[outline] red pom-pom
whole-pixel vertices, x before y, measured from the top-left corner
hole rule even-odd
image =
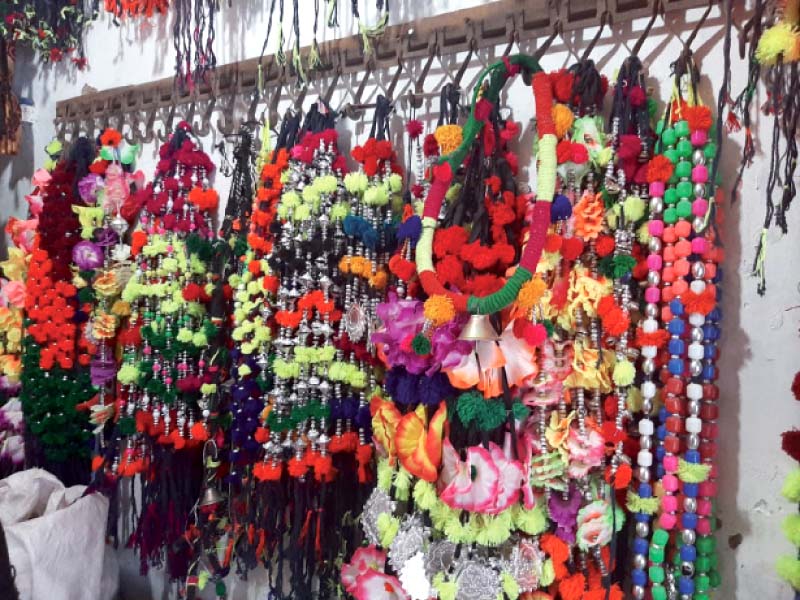
[[[562,600],[580,600],[584,592],[585,584],[586,580],[584,575],[580,573],[577,573],[573,575],[565,578],[558,584],[558,590]]]
[[[434,235],[433,250],[435,257],[440,258],[448,254],[457,255],[462,247],[466,244],[469,236],[468,232],[462,227],[454,225],[450,227],[442,229],[437,229]]]
[[[598,237],[595,244],[595,248],[598,256],[603,257],[610,255],[614,251],[615,245],[615,241],[613,237],[607,235],[603,235]]]
[[[573,143],[571,147],[571,161],[577,165],[584,164],[589,160],[589,156],[587,148],[583,144],[577,143]]]
[[[793,394],[796,400],[800,401],[800,370],[795,374],[791,388]]]
[[[647,100],[645,91],[643,90],[641,86],[636,85],[631,88],[629,94],[629,102],[633,108],[637,108],[643,106]]]
[[[793,429],[782,433],[782,448],[784,452],[796,461],[800,462],[800,430]]]
[[[501,181],[499,177],[494,174],[485,180],[487,186],[494,194],[498,194],[500,190],[501,186]]]
[[[426,157],[434,157],[439,155],[439,148],[438,143],[436,139],[433,134],[428,134],[425,138],[423,144],[423,152]]]
[[[546,238],[544,247],[544,251],[552,253],[557,252],[561,249],[562,245],[563,239],[560,235],[553,233],[549,233]]]
[[[424,128],[422,122],[416,119],[413,119],[408,121],[406,125],[406,131],[411,139],[415,139],[419,137],[423,132]]]
[[[611,311],[617,307],[615,300],[613,295],[607,295],[600,299],[597,306],[597,314],[602,318],[606,315]]]
[[[393,152],[391,144],[388,140],[383,140],[381,141],[377,141],[375,145],[375,154],[379,160],[387,160],[391,158]]]
[[[668,158],[662,155],[657,155],[652,158],[648,164],[647,181],[650,183],[657,181],[666,183],[670,178],[674,170],[674,165]]]
[[[498,263],[502,266],[509,267],[513,261],[516,255],[516,252],[513,246],[507,243],[502,242],[496,244],[492,249]]]
[[[404,258],[399,255],[393,255],[389,262],[389,270],[400,279],[404,281],[410,280],[416,274],[416,267],[415,263]]]
[[[463,288],[465,282],[462,262],[455,255],[445,255],[436,265],[436,272],[438,277],[442,284],[461,289]]]
[[[424,192],[424,188],[421,184],[416,184],[412,186],[411,191],[414,198],[418,199],[422,199],[423,197]]]
[[[569,102],[572,95],[572,92],[574,80],[572,73],[565,69],[549,74],[552,83],[554,95],[558,101],[564,103]]]
[[[602,327],[605,332],[612,336],[619,336],[626,331],[627,331],[630,325],[630,318],[623,312],[621,308],[615,306],[602,317]]]
[[[685,118],[689,125],[690,131],[701,130],[707,131],[711,128],[713,121],[710,109],[706,106],[693,106],[685,108],[682,116]]]
[[[483,297],[500,290],[503,286],[503,280],[496,276],[491,274],[483,274],[475,277],[466,283],[464,291],[472,294],[478,297]]]
[[[618,154],[619,159],[625,161],[634,160],[638,158],[642,148],[639,136],[632,134],[624,134],[620,136]]]
[[[523,339],[532,347],[537,347],[542,345],[547,338],[547,329],[541,323],[533,324],[529,322],[523,331]]]
[[[605,398],[604,403],[604,412],[607,418],[611,419],[615,418],[618,412],[618,398],[614,395],[610,395]]]
[[[482,246],[478,240],[461,247],[459,254],[460,258],[465,262],[471,265],[476,269],[480,271],[484,271],[493,267],[497,262],[497,256],[492,249]]]
[[[571,237],[563,240],[561,251],[563,258],[569,261],[577,260],[583,253],[584,249],[584,242],[579,238],[575,237]]]
[[[570,161],[572,154],[572,143],[568,140],[563,140],[558,143],[556,150],[557,150],[557,160],[558,164],[562,164]]]

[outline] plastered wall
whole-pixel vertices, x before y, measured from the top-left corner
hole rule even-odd
[[[764,151],[769,148],[772,121],[758,114],[755,119],[757,155],[745,178],[738,203],[726,203],[723,229],[726,254],[722,330],[719,506],[722,528],[718,536],[724,582],[719,598],[744,600],[792,598],[792,592],[773,575],[772,564],[778,554],[792,552],[780,531],[781,518],[795,509],[780,497],[781,481],[792,465],[779,448],[779,432],[799,423],[798,408],[789,391],[792,376],[800,367],[800,308],[800,265],[797,241],[800,237],[800,207],[789,212],[790,236],[768,235],[767,295],[756,295],[756,282],[749,274],[764,213],[764,192],[769,166]],[[124,23],[118,28],[106,18],[94,24],[85,41],[90,68],[80,73],[65,65],[43,66],[23,51],[19,56],[15,90],[35,102],[36,122],[25,126],[23,149],[17,158],[0,158],[0,217],[23,216],[30,173],[45,160],[43,148],[54,134],[55,101],[80,94],[86,85],[98,89],[142,83],[172,74],[174,66],[170,17]],[[258,55],[267,26],[268,1],[235,0],[230,8],[225,1],[217,25],[216,52],[220,65]],[[703,10],[690,10],[657,22],[639,55],[649,67],[649,81],[658,99],[668,98],[671,89],[670,66],[681,50],[680,37],[686,38]],[[702,76],[701,97],[714,106],[723,75],[723,21],[715,10],[693,44]],[[601,70],[611,77],[635,43],[646,18],[606,30],[592,54]],[[153,570],[147,578],[138,576],[138,562],[129,552],[121,551],[122,573],[121,599],[172,598],[162,571]],[[478,0],[395,0],[392,5],[393,24],[479,4]],[[521,165],[529,156],[533,110],[530,91],[519,81],[508,87],[504,101],[525,132],[520,143]],[[556,40],[542,62],[545,70],[571,65],[595,34],[596,28],[566,35],[567,40]],[[727,192],[734,178],[743,141],[743,132],[725,138],[720,172]],[[254,573],[248,582],[230,581],[228,588],[233,598],[266,598],[263,574]],[[343,148],[351,147],[366,137],[369,125],[349,121],[339,125]],[[440,88],[459,63],[445,58],[442,65],[435,62],[425,86],[428,91]],[[736,94],[746,82],[747,64],[737,56],[735,42],[731,86]],[[302,44],[310,43],[311,0],[301,0]],[[153,173],[155,146],[145,146],[138,164],[149,177]],[[416,115],[434,124],[438,102],[430,102]],[[344,17],[340,31],[321,34],[320,39],[353,32],[349,19]],[[392,122],[395,135],[400,136],[406,116],[402,108]],[[743,23],[746,7],[736,1],[735,21]],[[227,181],[218,176],[216,185],[223,198],[227,195]],[[766,99],[762,86],[753,106],[759,106]],[[472,67],[463,79],[466,85],[478,72]],[[531,53],[535,47],[525,42],[519,50]],[[220,140],[212,135],[207,141],[206,150]],[[345,79],[339,88],[354,87],[353,80]],[[369,11],[362,1],[362,12],[368,19],[375,11]],[[383,83],[392,76],[377,73]],[[412,76],[421,67],[412,64]],[[369,86],[367,96],[374,94],[374,86]],[[408,82],[402,79],[397,92]],[[342,99],[337,92],[334,105]]]

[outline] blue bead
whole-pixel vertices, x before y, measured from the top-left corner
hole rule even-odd
[[[652,486],[648,483],[640,483],[639,490],[639,496],[642,498],[648,498],[652,497]]]
[[[688,529],[695,529],[697,524],[698,519],[696,513],[683,513],[681,517],[682,523],[683,528]]]
[[[715,345],[709,343],[704,346],[704,360],[712,360],[716,359],[717,355],[717,350]]]
[[[658,439],[660,440],[664,440],[666,436],[666,428],[663,424],[657,428],[656,433]]]
[[[716,368],[712,365],[705,365],[703,369],[703,379],[710,381],[715,379],[716,375]]]
[[[696,561],[697,554],[695,546],[691,545],[683,545],[680,550],[680,556],[683,561],[692,562]]]
[[[701,457],[699,451],[695,449],[691,449],[686,451],[685,456],[685,461],[695,464],[699,464]]]
[[[684,314],[684,307],[682,302],[678,299],[673,299],[669,304],[672,314],[676,316],[680,316]]]
[[[664,457],[666,455],[666,451],[664,447],[660,446],[656,448],[655,453],[656,458],[661,461]]]
[[[697,497],[699,488],[698,484],[694,483],[683,483],[683,489],[684,495],[692,498]]]
[[[668,345],[668,349],[670,354],[679,356],[683,354],[685,349],[685,343],[680,339],[670,339]]]
[[[682,359],[678,358],[671,358],[668,363],[668,368],[669,372],[673,375],[678,376],[682,374],[684,369],[684,363]]]
[[[650,516],[644,513],[635,513],[634,515],[634,519],[638,522],[649,522],[650,518]]]
[[[666,419],[669,415],[665,407],[662,406],[659,410],[658,415],[658,416],[661,421],[665,421]]]
[[[657,465],[656,470],[656,477],[660,479],[661,478],[665,475],[665,470],[663,466],[664,465]]]
[[[692,579],[685,576],[681,576],[679,582],[679,590],[681,594],[689,595],[693,595],[694,591],[694,583]]]
[[[722,316],[722,312],[720,307],[715,307],[707,316],[708,320],[713,321],[717,321],[721,320]]]
[[[724,271],[722,267],[718,266],[715,276],[712,281],[716,283],[722,281],[723,277],[723,271]],[[718,288],[717,287],[718,291],[722,291]]]
[[[646,555],[648,551],[648,541],[644,538],[635,537],[633,543],[633,550],[634,554],[639,554]]]
[[[707,323],[703,327],[703,331],[705,339],[712,341],[717,341],[719,338],[720,332],[719,328],[712,324]]]
[[[644,587],[647,583],[647,577],[644,571],[640,569],[633,569],[631,575],[632,583],[635,585]]]
[[[678,318],[673,318],[668,325],[668,330],[671,335],[677,335],[679,336],[683,334],[685,330],[685,325],[684,321]]]

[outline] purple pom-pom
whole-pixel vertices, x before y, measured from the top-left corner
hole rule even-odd
[[[553,200],[551,207],[551,222],[556,223],[559,221],[567,220],[572,214],[572,207],[568,198],[565,195],[557,194]]]

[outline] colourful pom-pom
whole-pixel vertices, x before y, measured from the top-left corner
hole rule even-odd
[[[421,356],[425,356],[430,354],[432,347],[430,339],[422,333],[418,333],[413,337],[411,345],[412,349],[416,355]]]

